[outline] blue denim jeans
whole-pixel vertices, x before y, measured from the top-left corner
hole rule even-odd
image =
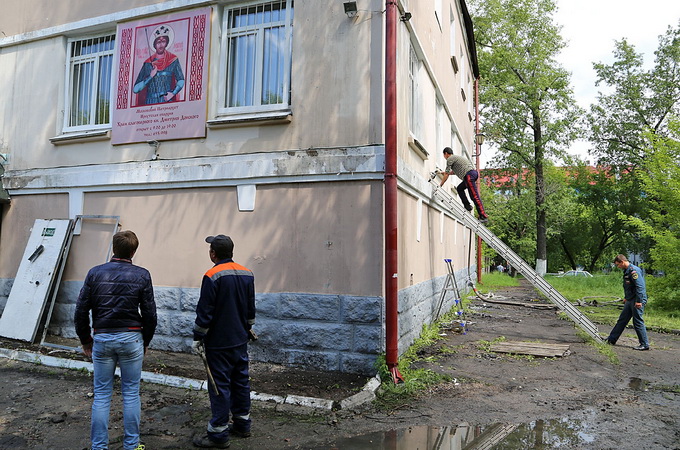
[[[612,330],[608,338],[610,342],[615,343],[623,332],[631,318],[633,319],[633,325],[637,335],[640,345],[648,347],[649,343],[643,318],[645,302],[640,309],[635,307],[635,300],[627,300],[616,324]]]
[[[91,432],[92,450],[108,449],[108,427],[110,406],[113,390],[115,369],[118,363],[120,370],[121,387],[123,402],[123,411],[124,433],[123,447],[127,450],[137,448],[139,441],[140,415],[141,407],[139,391],[144,351],[142,332],[118,332],[114,333],[99,333],[94,335],[94,340],[92,357],[94,368],[94,399],[92,407]]]

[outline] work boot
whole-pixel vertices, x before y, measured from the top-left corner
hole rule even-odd
[[[611,345],[612,346],[616,345],[616,342],[613,341],[609,339],[606,339],[605,342],[607,345]]]
[[[470,205],[464,205],[465,209],[469,212],[471,212],[473,209],[474,208]]]
[[[208,435],[203,436],[195,436],[192,442],[195,447],[204,448],[217,448],[224,449],[229,447],[230,443],[228,440],[222,443],[217,442],[212,440]]]
[[[251,436],[251,432],[249,430],[238,428],[240,427],[235,427],[234,423],[230,423],[228,426],[229,432],[229,434],[240,438],[247,438]]]

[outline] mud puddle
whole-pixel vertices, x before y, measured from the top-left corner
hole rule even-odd
[[[379,450],[408,449],[429,450],[452,449],[523,449],[582,448],[595,440],[595,436],[590,433],[585,422],[561,419],[559,420],[538,420],[530,423],[518,424],[497,423],[488,425],[476,425],[464,423],[444,427],[424,426],[417,426],[367,434],[335,441],[327,445],[314,447],[315,450],[342,450],[346,449],[359,450]]]

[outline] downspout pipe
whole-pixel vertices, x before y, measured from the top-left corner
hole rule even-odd
[[[386,0],[385,65],[385,175],[384,183],[385,189],[385,204],[384,208],[385,220],[385,317],[386,363],[395,384],[402,383],[403,379],[398,369],[398,251],[397,228],[398,224],[397,201],[398,190],[397,185],[397,91],[396,82],[397,16],[398,10],[396,2],[392,0]]]
[[[479,76],[474,81],[475,112],[475,125],[476,169],[479,174],[480,172],[480,159],[481,145],[478,141],[477,136],[480,132],[479,113]],[[480,236],[477,236],[477,282],[482,283],[482,271],[483,267],[482,250],[482,240]],[[477,187],[479,192],[482,177],[479,175],[477,181]]]

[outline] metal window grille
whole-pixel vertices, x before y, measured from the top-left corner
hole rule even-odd
[[[115,43],[115,34],[97,37],[70,41],[69,46],[68,102],[67,106],[66,127],[70,129],[86,129],[110,123],[111,78]]]
[[[293,0],[277,0],[228,9],[226,16],[227,41],[226,46],[226,89],[224,105],[228,108],[239,108],[248,109],[272,106],[278,107],[289,104],[290,90],[292,22],[293,18]]]

